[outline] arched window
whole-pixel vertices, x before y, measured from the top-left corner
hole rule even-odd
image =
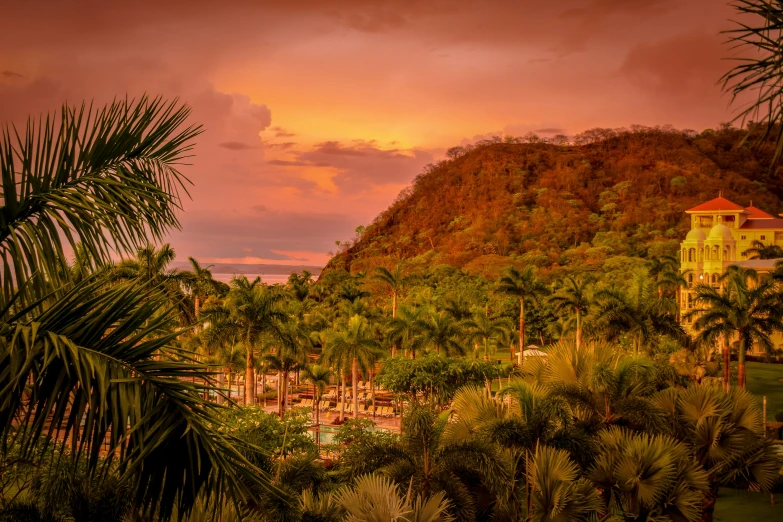
[[[718,282],[718,274],[712,274],[712,278],[711,281],[713,284],[717,284]]]
[[[690,248],[688,251],[688,260],[689,262],[693,262],[695,259],[694,260],[695,254],[695,250],[694,248]]]
[[[690,309],[693,307],[693,298],[692,294],[689,293],[687,299],[687,308]]]
[[[688,287],[691,287],[693,284],[693,277],[694,277],[692,273],[689,273],[687,279]],[[690,294],[689,297],[690,299]]]

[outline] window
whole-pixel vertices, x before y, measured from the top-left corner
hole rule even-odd
[[[746,236],[742,235],[741,238],[741,240],[746,240]]]
[[[765,235],[761,235],[760,238],[761,241],[764,241],[766,239]]]

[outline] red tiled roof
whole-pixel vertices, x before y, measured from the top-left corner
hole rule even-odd
[[[760,230],[769,229],[783,229],[783,219],[777,218],[771,219],[750,219],[744,222],[741,227],[739,227],[740,230],[755,229],[753,230],[762,229]]]
[[[687,210],[685,211],[686,213],[699,212],[722,211],[736,211],[747,212],[745,208],[723,197],[719,197]]]
[[[774,219],[775,217],[760,209],[751,205],[751,206],[745,208],[746,211],[750,212],[750,215],[747,215],[748,219]]]

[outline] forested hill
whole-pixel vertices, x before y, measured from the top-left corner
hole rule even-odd
[[[414,259],[427,264],[447,263],[477,273],[490,274],[511,263],[533,263],[545,270],[566,266],[591,265],[597,267],[613,256],[647,257],[675,252],[689,225],[684,210],[713,198],[722,190],[724,196],[742,205],[753,204],[773,214],[783,212],[783,175],[769,172],[770,146],[754,150],[740,144],[745,132],[728,126],[700,133],[655,128],[616,131],[596,129],[578,136],[570,143],[558,144],[512,140],[482,142],[469,149],[457,148],[449,150],[450,158],[426,169],[359,237],[343,245],[326,270],[342,267],[355,272],[390,263],[391,258]]]

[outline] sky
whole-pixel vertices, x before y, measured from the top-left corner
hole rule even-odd
[[[717,80],[732,66],[724,30],[732,27],[733,10],[724,0],[417,0],[283,0],[137,0],[133,2],[78,0],[6,0],[0,20],[0,123],[24,124],[27,116],[50,112],[64,103],[103,102],[144,93],[179,99],[192,106],[192,120],[207,130],[198,139],[192,164],[182,170],[194,184],[180,216],[181,228],[168,238],[181,261],[191,255],[204,262],[303,264],[324,265],[337,240],[351,239],[357,226],[369,224],[426,165],[442,159],[447,148],[495,135],[572,135],[590,128],[673,124],[676,128],[701,130],[732,119],[736,113]]]

